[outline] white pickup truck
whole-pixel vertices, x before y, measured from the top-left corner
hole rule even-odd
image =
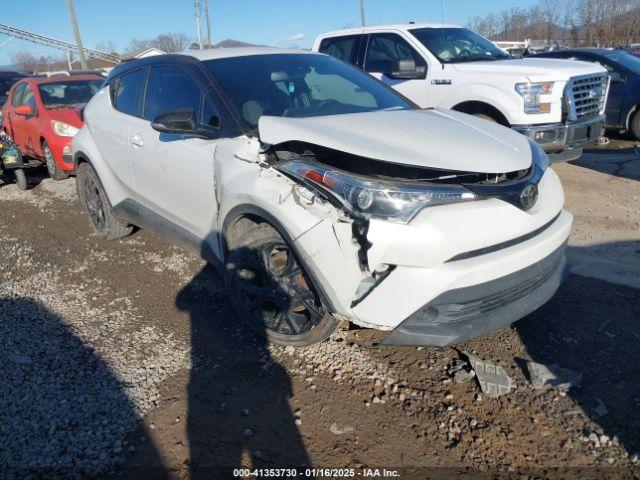
[[[361,68],[388,84],[422,108],[439,106],[482,117],[510,127],[539,143],[553,161],[568,161],[580,158],[583,145],[595,141],[603,131],[604,114],[609,82],[606,70],[597,64],[565,60],[529,58],[514,59],[483,37],[467,29],[452,25],[410,23],[406,24],[347,29],[322,34],[316,38],[312,50],[331,55]]]

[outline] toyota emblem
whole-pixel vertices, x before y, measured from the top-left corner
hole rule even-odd
[[[533,184],[528,184],[522,191],[520,195],[520,202],[524,210],[529,210],[536,203],[538,195],[538,191],[537,186]]]

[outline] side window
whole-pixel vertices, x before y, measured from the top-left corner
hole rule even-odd
[[[203,104],[202,114],[200,120],[202,125],[214,128],[220,128],[220,118],[219,113],[216,107],[209,97],[207,95],[204,99]]]
[[[20,106],[22,101],[22,97],[24,90],[27,85],[26,83],[20,83],[14,90],[12,96],[12,100],[11,102],[12,106]]]
[[[362,35],[353,35],[349,36],[337,37],[323,39],[320,44],[319,51],[332,56],[341,60],[355,65],[357,64],[359,48],[363,37]]]
[[[151,66],[146,92],[144,108],[144,119],[153,120],[157,115],[180,109],[193,109],[197,116],[200,111],[200,103],[202,96],[202,90],[197,82],[182,68],[170,65]]]
[[[135,116],[140,116],[141,112],[141,93],[143,88],[146,69],[139,69],[121,76],[112,81],[110,86],[112,102],[114,107],[123,113]]]
[[[36,103],[34,93],[32,88],[28,85],[25,86],[22,96],[21,105],[29,105],[34,113],[36,110]]]
[[[422,69],[426,69],[426,63],[424,59],[409,43],[397,34],[388,33],[382,34],[371,34],[366,53],[364,69],[368,72],[375,72],[384,73],[393,71],[395,63],[401,60],[413,59],[418,70]]]

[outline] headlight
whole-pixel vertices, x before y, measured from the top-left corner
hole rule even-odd
[[[554,82],[540,82],[538,83],[519,83],[515,85],[515,90],[521,95],[524,100],[524,112],[528,114],[546,113],[550,113],[551,109],[551,102],[544,102],[541,97],[549,95],[552,93]]]
[[[75,127],[60,121],[52,120],[51,125],[55,133],[60,136],[67,137],[74,137],[78,133],[79,129]]]
[[[535,165],[543,172],[547,169],[550,163],[549,157],[543,149],[533,140],[529,140],[532,152],[532,160]]]
[[[353,215],[369,218],[380,218],[403,223],[409,222],[417,212],[426,207],[476,199],[476,194],[459,185],[426,184],[386,181],[349,173],[323,165],[301,161],[288,161],[277,166],[276,168],[303,182],[308,182],[328,194],[329,200],[335,200]]]

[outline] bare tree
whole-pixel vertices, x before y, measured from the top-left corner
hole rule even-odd
[[[52,69],[52,65],[53,65],[60,60],[55,60],[49,56],[43,56],[37,57],[27,50],[22,50],[15,53],[11,56],[12,62],[20,71],[32,73],[47,71]],[[66,61],[63,62],[66,66]]]
[[[107,53],[110,53],[118,55],[117,49],[113,41],[101,41],[96,44],[96,50]]]
[[[169,33],[167,34],[162,34],[150,41],[151,45],[167,53],[179,52],[185,50],[189,45],[191,40],[185,33]]]
[[[547,32],[547,43],[551,43],[553,38],[554,28],[556,27],[561,15],[561,6],[559,0],[540,0],[539,3],[540,8],[545,20]]]

